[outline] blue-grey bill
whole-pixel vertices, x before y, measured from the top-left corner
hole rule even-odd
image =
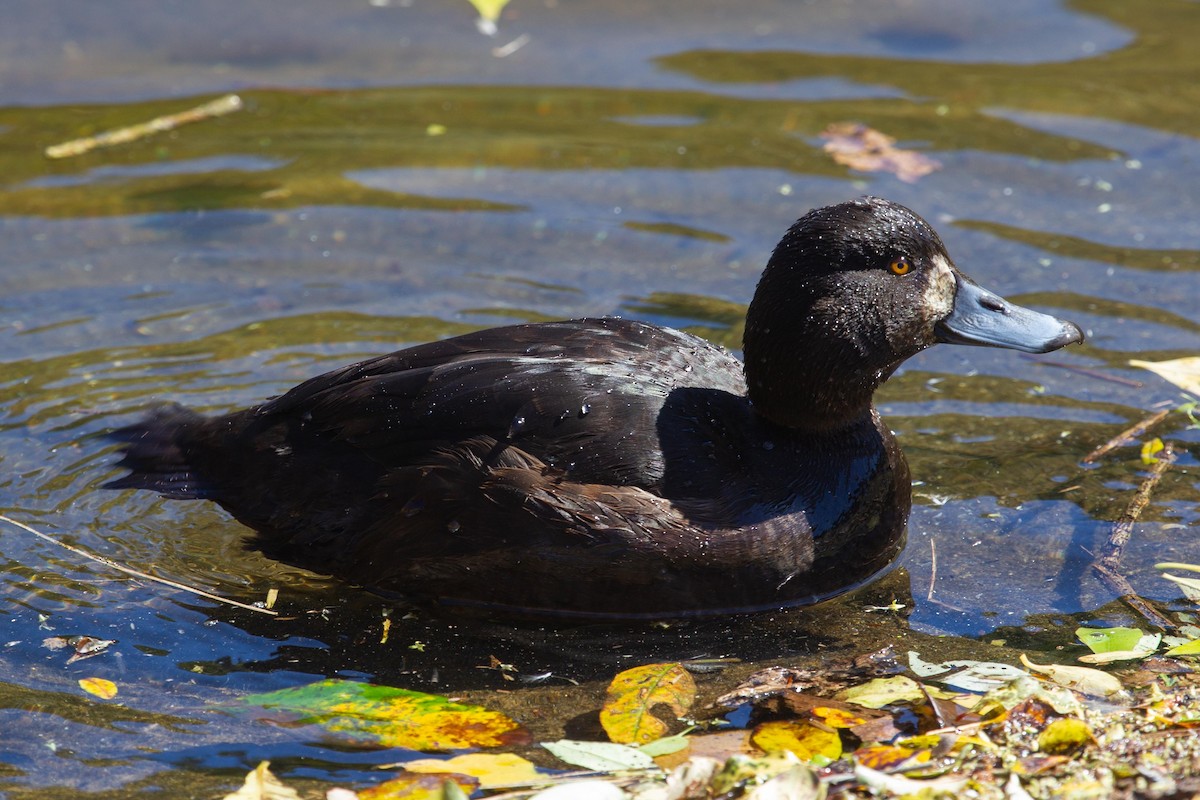
[[[952,312],[935,326],[935,332],[940,342],[958,344],[999,347],[1034,353],[1046,353],[1072,343],[1083,343],[1084,336],[1080,328],[1073,323],[1011,303],[958,274],[954,305]]]

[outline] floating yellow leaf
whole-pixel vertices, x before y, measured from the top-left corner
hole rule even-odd
[[[1038,735],[1039,750],[1045,753],[1054,754],[1059,754],[1071,751],[1083,746],[1092,740],[1093,736],[1087,725],[1082,720],[1071,718],[1061,718],[1053,721]]]
[[[224,800],[300,800],[300,796],[295,790],[279,781],[268,768],[270,763],[264,760],[253,770],[247,774],[243,785],[238,791],[225,795]]]
[[[111,699],[117,695],[118,691],[117,685],[108,679],[94,678],[85,678],[78,681],[79,686],[88,693],[103,699]]]
[[[1149,465],[1157,462],[1156,454],[1163,450],[1165,447],[1161,439],[1157,437],[1146,442],[1142,445],[1140,454],[1143,464]]]
[[[526,731],[505,715],[481,707],[453,702],[441,696],[383,686],[339,680],[326,680],[304,686],[246,697],[244,703],[280,713],[301,724],[317,724],[340,739],[368,746],[404,747],[416,750],[448,750],[529,743],[530,737]]]
[[[497,31],[497,23],[501,13],[510,0],[470,0],[471,3],[481,15],[477,21],[477,26],[481,32],[487,35],[494,35]]]
[[[511,784],[519,784],[531,782],[539,777],[536,766],[531,762],[514,754],[496,754],[472,753],[445,760],[435,759],[421,759],[403,763],[404,769],[410,772],[425,773],[451,773],[471,776],[478,779],[481,788],[489,788]]]
[[[398,777],[357,792],[357,800],[447,800],[450,796],[450,786],[455,786],[466,795],[473,793],[479,786],[478,780],[469,776],[458,774],[438,774],[402,773]]]
[[[795,720],[767,721],[756,727],[751,737],[753,744],[767,753],[779,753],[790,752],[802,760],[809,761],[815,756],[823,756],[831,760],[837,759],[842,753],[842,742],[836,731],[830,731],[819,728],[807,722]]]
[[[1129,360],[1130,365],[1148,370],[1155,373],[1165,380],[1194,395],[1200,395],[1200,358],[1195,356],[1157,362],[1153,362],[1138,360]]]
[[[820,706],[812,708],[812,715],[828,726],[834,728],[852,728],[868,721],[866,718],[842,709]]]
[[[667,725],[650,711],[655,705],[664,704],[678,717],[686,713],[695,701],[696,687],[691,676],[679,663],[660,663],[633,668],[620,673],[614,678],[608,689],[608,696],[600,714],[600,721],[612,741],[620,743],[645,743],[662,737],[667,731]]]

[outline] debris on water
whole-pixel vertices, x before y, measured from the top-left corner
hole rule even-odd
[[[1163,409],[1145,418],[1134,425],[1118,434],[1107,442],[1097,447],[1081,459],[1082,464],[1092,464],[1116,448],[1132,443],[1136,439],[1153,428],[1165,419],[1170,413],[1171,409]]]
[[[865,172],[885,172],[895,174],[900,180],[910,183],[941,168],[940,162],[919,152],[897,148],[894,138],[860,123],[842,122],[831,124],[820,136],[825,140],[824,151],[832,156],[835,162]]]
[[[68,660],[68,664],[81,660],[93,657],[104,652],[118,640],[107,640],[84,635],[75,636],[55,636],[44,639],[42,645],[48,649],[55,650],[71,647],[75,651]]]
[[[243,102],[237,94],[231,94],[187,110],[155,118],[149,121],[73,140],[47,147],[44,152],[48,158],[58,159],[82,155],[95,149],[129,143],[158,133],[172,130],[183,125],[230,114],[243,108]]]

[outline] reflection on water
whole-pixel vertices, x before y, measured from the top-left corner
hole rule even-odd
[[[1086,566],[1143,475],[1136,444],[1086,468],[1080,457],[1154,408],[1181,403],[1177,389],[1126,364],[1200,353],[1200,226],[1189,200],[1197,181],[1196,17],[1191,3],[1155,0],[1152,11],[1116,0],[967,7],[935,1],[827,6],[756,0],[730,16],[724,3],[514,4],[499,37],[531,33],[529,44],[501,60],[472,28],[468,5],[341,8],[303,1],[288,8],[317,24],[264,26],[231,1],[189,6],[205,35],[124,3],[77,10],[71,34],[45,3],[23,3],[26,31],[0,30],[0,42],[29,56],[0,90],[0,510],[72,544],[175,580],[251,603],[281,587],[279,619],[224,608],[133,579],[6,528],[0,531],[0,598],[8,623],[0,654],[0,786],[18,798],[55,783],[127,793],[228,788],[228,777],[269,756],[287,774],[372,784],[371,766],[398,755],[330,753],[303,731],[269,728],[227,713],[220,702],[329,674],[564,710],[541,720],[537,736],[561,736],[565,718],[592,707],[593,682],[635,662],[706,655],[790,661],[902,641],[927,653],[972,651],[975,636],[1038,651],[1069,644],[1079,619],[1136,623]],[[686,328],[735,350],[758,272],[781,233],[803,210],[870,191],[914,207],[936,226],[962,269],[1014,300],[1080,322],[1088,345],[1041,360],[976,348],[935,347],[914,359],[882,389],[879,404],[906,449],[916,484],[908,547],[898,570],[867,590],[821,607],[748,619],[565,629],[420,614],[240,549],[241,529],[213,506],[95,490],[116,473],[106,431],[162,399],[216,411],[257,402],[327,368],[372,354],[501,322],[619,313]],[[1177,413],[1158,432],[1183,451],[1137,526],[1122,565],[1139,593],[1170,604],[1179,594],[1151,566],[1159,560],[1199,561],[1196,468],[1200,437]],[[818,136],[828,123],[863,121],[946,165],[917,184],[846,170],[825,157]],[[80,158],[48,162],[41,147],[186,108],[191,92],[243,90],[246,111]],[[118,641],[108,653],[70,665],[42,639],[80,633]],[[117,704],[82,701],[77,679],[106,676],[121,687]],[[542,679],[508,697],[490,655]],[[752,667],[706,678],[714,690]],[[897,599],[903,612],[866,612]]]

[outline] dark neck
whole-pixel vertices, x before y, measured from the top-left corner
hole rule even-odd
[[[743,345],[748,394],[757,413],[777,424],[814,433],[836,431],[859,422],[870,415],[873,393],[901,362],[886,348],[846,335],[830,335],[829,327],[804,310],[793,308],[781,313],[779,309],[763,308],[759,294],[751,304]]]

